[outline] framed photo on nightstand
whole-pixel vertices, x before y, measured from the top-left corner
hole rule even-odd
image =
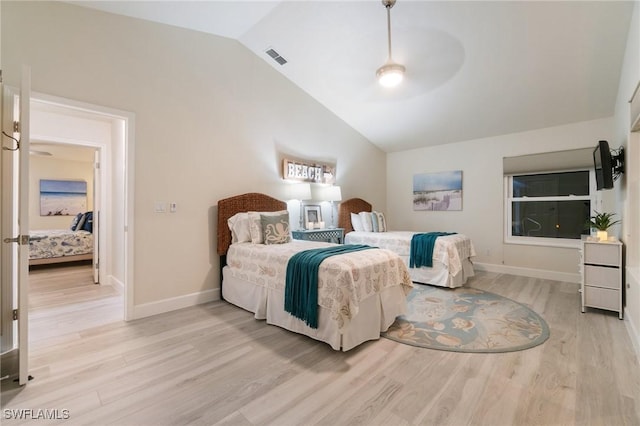
[[[322,221],[321,210],[320,205],[304,205],[304,218],[305,224],[309,223],[313,223],[315,225]]]

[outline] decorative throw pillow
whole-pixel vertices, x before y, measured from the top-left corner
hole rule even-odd
[[[359,232],[363,231],[362,221],[359,215],[355,213],[351,213],[351,223],[354,231]]]
[[[372,220],[373,220],[378,223],[377,224],[377,231],[374,232],[387,232],[386,221],[383,213],[381,212],[374,211],[373,213],[372,211]]]
[[[378,219],[377,214],[376,216],[375,212],[371,212],[370,214],[372,223],[372,232],[379,232]]]
[[[74,231],[78,229],[78,224],[82,218],[83,217],[83,213],[78,213],[74,218],[72,221],[70,228],[73,232]]]
[[[288,210],[281,210],[283,211],[271,212],[248,212],[249,222],[249,226],[251,238],[251,242],[254,244],[264,244],[264,237],[261,222],[261,215],[272,216],[276,216],[281,215],[286,213],[288,215]]]
[[[248,213],[238,213],[228,219],[228,226],[232,234],[232,244],[235,243],[251,242],[251,237],[249,223],[249,218]]]
[[[76,228],[79,230],[81,229],[91,233],[93,232],[93,212],[91,211],[84,214],[84,222],[81,227]]]
[[[291,240],[289,222],[289,214],[288,212],[278,215],[271,215],[261,214],[261,225],[263,232],[263,239],[265,244],[281,244],[290,242]]]
[[[373,232],[373,226],[372,222],[371,213],[369,212],[360,212],[359,215],[361,219],[362,223],[363,231],[366,232]]]

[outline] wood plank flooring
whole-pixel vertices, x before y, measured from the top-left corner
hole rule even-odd
[[[578,285],[509,275],[480,272],[467,284],[517,300],[538,312],[548,322],[552,336],[543,345],[524,351],[499,354],[467,354],[415,348],[385,339],[366,343],[346,353],[335,352],[327,345],[255,320],[251,314],[224,302],[215,302],[126,323],[122,321],[122,299],[113,289],[64,288],[65,279],[54,275],[32,276],[31,335],[30,373],[36,378],[25,387],[3,382],[2,396],[3,424],[30,423],[6,418],[6,409],[69,409],[70,419],[51,423],[90,425],[453,425],[640,425],[640,368],[623,322],[614,313],[592,310],[580,314]],[[86,302],[78,295],[86,291]]]

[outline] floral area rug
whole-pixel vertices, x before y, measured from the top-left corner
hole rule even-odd
[[[539,345],[549,338],[549,328],[543,318],[527,307],[510,299],[495,294],[472,288],[464,288],[450,289],[418,284],[414,284],[414,288],[408,296],[408,309],[406,315],[398,317],[388,331],[382,334],[386,338],[410,345],[433,349],[462,352],[478,352],[483,353],[516,351],[527,349]]]

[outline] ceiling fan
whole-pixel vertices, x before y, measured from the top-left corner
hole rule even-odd
[[[390,15],[390,10],[395,4],[397,0],[382,0],[382,3],[386,9],[387,13],[388,51],[388,57],[386,63],[376,70],[376,75],[380,84],[385,87],[394,87],[401,83],[403,79],[405,71],[405,67],[402,65],[394,62],[392,56],[391,32]]]

